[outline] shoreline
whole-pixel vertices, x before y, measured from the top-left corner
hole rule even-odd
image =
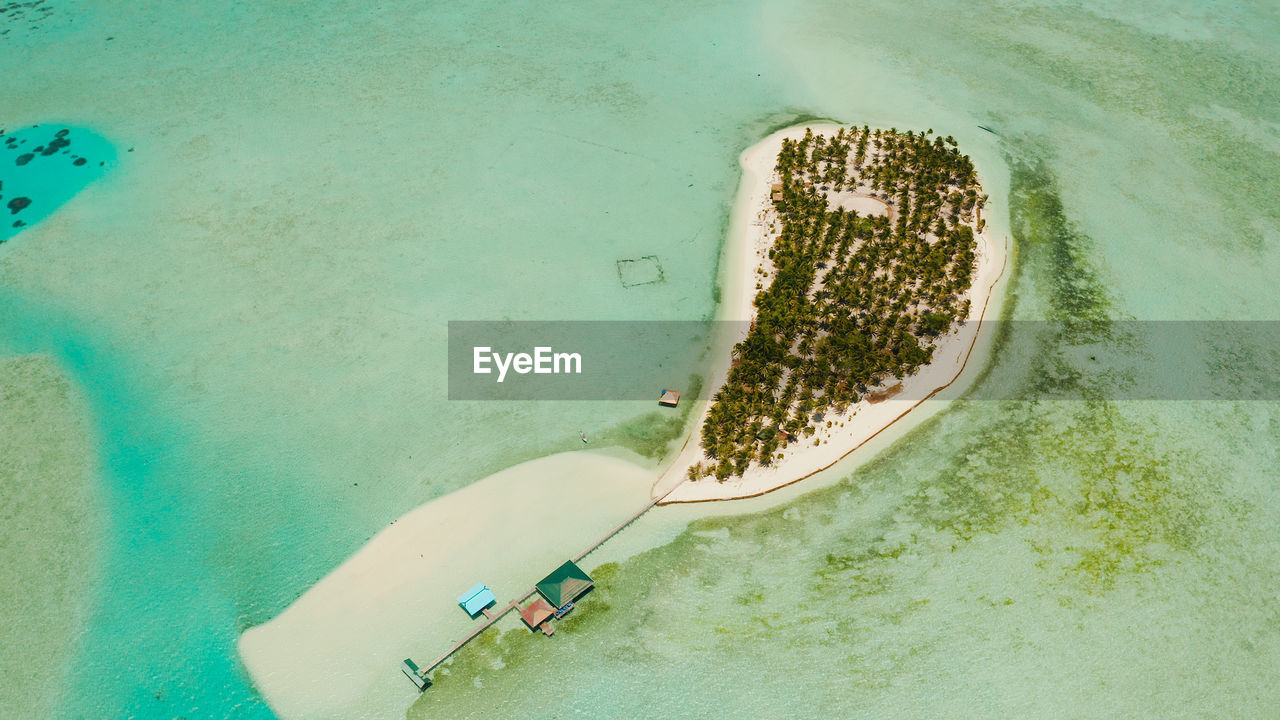
[[[279,717],[368,718],[402,714],[418,696],[394,666],[403,656],[422,660],[460,637],[477,622],[456,609],[455,595],[475,579],[492,585],[503,605],[512,591],[526,589],[557,562],[655,497],[662,506],[758,497],[792,485],[832,467],[887,430],[907,428],[900,420],[928,416],[915,410],[958,379],[975,350],[1007,257],[986,231],[980,235],[974,301],[977,322],[969,335],[953,332],[939,342],[934,361],[903,382],[931,382],[917,401],[888,399],[857,413],[857,421],[820,446],[794,447],[776,467],[751,467],[745,476],[720,483],[711,478],[685,481],[686,468],[702,458],[701,427],[711,403],[703,400],[695,426],[665,472],[607,451],[572,451],[521,463],[403,514],[268,622],[243,631],[237,644],[240,656],[257,690]],[[757,273],[772,242],[766,232],[772,205],[767,201],[781,139],[801,135],[807,127],[823,133],[841,127],[828,123],[786,128],[745,150],[739,158],[743,169],[722,260],[720,320],[752,320]],[[750,323],[722,323],[715,339],[709,387],[723,386],[730,367],[730,352]],[[519,627],[518,620],[503,618],[501,628]],[[945,357],[955,357],[951,366],[938,361]]]
[[[268,622],[244,630],[236,647],[254,686],[276,715],[282,718],[330,718],[344,720],[401,716],[420,695],[398,669],[403,657],[427,662],[485,620],[469,618],[458,606],[456,597],[471,584],[482,581],[495,590],[500,608],[570,556],[645,504],[654,473],[615,453],[573,451],[539,458],[503,470],[455,492],[436,498],[400,516]],[[503,630],[522,626],[514,614],[496,624]]]
[[[771,184],[776,180],[776,159],[784,139],[799,139],[810,128],[816,134],[828,134],[845,126],[830,123],[802,124],[778,131],[744,151],[739,158],[742,172],[722,262],[722,306],[716,320],[745,321],[737,332],[717,338],[708,391],[690,435],[676,457],[653,485],[652,495],[661,505],[754,498],[793,484],[831,468],[892,427],[961,378],[973,354],[992,323],[986,319],[994,296],[999,306],[997,287],[1005,276],[1009,247],[995,239],[991,224],[975,234],[977,249],[972,285],[965,295],[972,303],[967,321],[938,339],[932,361],[901,381],[900,397],[917,399],[860,400],[844,414],[831,417],[832,427],[822,427],[812,436],[799,440],[803,445],[786,448],[783,459],[769,466],[752,465],[743,475],[719,482],[712,478],[688,481],[687,470],[705,457],[701,441],[702,428],[713,397],[728,377],[732,347],[745,336],[746,328],[755,316],[755,279],[770,268],[767,252],[772,244],[771,226],[779,221],[769,197]]]

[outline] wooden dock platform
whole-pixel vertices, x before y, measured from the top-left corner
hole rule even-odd
[[[488,629],[508,613],[519,608],[520,604],[536,593],[536,588],[530,588],[500,609],[485,612],[486,620],[461,639],[456,642],[447,650],[420,671],[420,676],[424,677],[447,660],[455,653]],[[652,499],[641,508],[588,546],[572,558],[573,562],[577,563],[661,502],[670,492],[660,498]],[[548,622],[544,623],[543,632],[550,637],[555,631]]]
[[[520,602],[526,599],[536,591],[532,588],[524,594],[500,609],[485,613],[487,619],[432,662],[424,667],[422,674],[429,673],[477,636],[481,634],[509,612],[518,607]]]

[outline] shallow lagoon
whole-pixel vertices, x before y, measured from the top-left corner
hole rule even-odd
[[[1123,10],[1038,3],[682,4],[577,8],[331,4],[290,8],[86,2],[57,6],[34,25],[5,19],[0,61],[22,60],[23,73],[9,73],[9,124],[66,116],[124,148],[117,169],[0,248],[0,346],[13,353],[44,353],[79,389],[39,400],[77,413],[59,452],[71,457],[87,442],[98,462],[75,460],[102,495],[87,622],[44,618],[80,643],[29,683],[49,688],[60,715],[269,717],[234,655],[238,630],[271,617],[392,519],[422,502],[527,458],[575,446],[578,429],[640,443],[649,435],[637,403],[548,403],[514,407],[444,401],[443,346],[446,319],[701,318],[711,315],[716,261],[739,150],[799,114],[952,133],[986,168],[1008,167],[1024,249],[1012,307],[1017,318],[1270,319],[1277,308],[1268,284],[1277,267],[1276,128],[1276,24],[1268,5],[1148,4]],[[701,521],[673,542],[661,516],[633,532],[658,546],[627,559],[551,643],[532,636],[470,651],[412,712],[416,716],[717,715],[781,716],[799,703],[835,714],[1046,714],[1069,698],[1079,714],[1257,714],[1276,703],[1263,674],[1277,667],[1274,459],[1280,438],[1274,402],[1107,404],[1105,389],[1080,384],[1069,350],[1107,327],[1088,323],[1045,338],[1009,338],[990,380],[1023,384],[1037,402],[961,407],[931,423],[847,482],[754,517]],[[618,260],[658,256],[662,282],[624,286]],[[0,714],[30,715],[31,699],[0,687]],[[552,664],[561,682],[530,694]],[[20,552],[13,572],[50,559]]]
[[[88,184],[102,176],[115,161],[116,149],[105,139],[86,129],[46,123],[43,127],[39,125],[0,133],[0,226],[0,243],[49,216]]]

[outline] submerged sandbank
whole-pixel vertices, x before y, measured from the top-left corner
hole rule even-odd
[[[976,262],[972,285],[966,296],[972,304],[967,321],[938,339],[932,361],[904,380],[894,397],[874,403],[863,399],[842,415],[831,415],[832,427],[820,427],[814,436],[805,438],[787,448],[782,459],[769,466],[752,465],[743,475],[718,483],[713,477],[687,482],[688,468],[706,458],[701,443],[701,429],[711,402],[706,403],[683,450],[655,484],[652,495],[664,503],[709,501],[751,497],[773,491],[831,467],[910,414],[920,415],[922,406],[944,404],[927,401],[945,388],[970,382],[978,372],[962,373],[981,364],[982,357],[974,359],[974,352],[997,311],[1007,259],[1007,245],[988,227],[977,234]],[[799,139],[810,129],[816,134],[830,134],[842,128],[834,124],[808,124],[781,130],[743,152],[739,159],[743,170],[723,259],[721,320],[744,321],[754,320],[755,281],[761,270],[771,270],[768,254],[780,218],[770,199],[771,184],[778,181],[776,159],[785,139]],[[750,322],[722,323],[733,328],[734,335],[718,338],[708,397],[712,397],[728,376],[731,346],[744,338]],[[884,204],[870,198],[835,198],[840,203],[866,212]]]
[[[468,619],[456,605],[457,595],[478,581],[494,587],[501,606],[528,589],[541,576],[645,504],[651,495],[670,503],[758,496],[830,467],[875,436],[881,446],[885,430],[921,404],[917,401],[891,399],[874,405],[862,403],[837,427],[819,432],[823,444],[789,448],[785,459],[770,468],[752,467],[745,476],[721,483],[708,479],[685,483],[687,468],[702,457],[699,439],[704,407],[687,443],[655,484],[654,472],[616,457],[584,452],[555,455],[518,465],[425,505],[400,518],[270,622],[243,633],[239,652],[258,688],[281,718],[356,718],[401,715],[418,694],[397,668],[405,656],[425,664],[481,621]],[[742,153],[743,175],[725,249],[720,320],[752,319],[756,272],[767,256],[772,207],[768,200],[775,159],[783,138],[801,136],[807,126],[823,133],[839,126],[812,125],[781,131]],[[954,382],[972,353],[984,323],[972,322],[939,342],[934,361],[904,383],[903,397],[922,398]],[[990,312],[1005,262],[1005,248],[987,232],[979,235],[971,318],[979,322]],[[747,323],[720,323],[727,333],[717,338],[710,384],[718,388],[728,375],[730,351]],[[846,198],[870,211],[872,203]]]
[[[478,581],[493,587],[500,607],[646,503],[654,472],[621,458],[588,452],[558,454],[517,465],[422,506],[399,518],[270,622],[247,630],[239,641],[240,654],[254,682],[275,712],[282,718],[379,718],[402,715],[418,694],[399,670],[399,661],[408,657],[427,663],[483,620],[470,620],[456,603],[457,595]]]
[[[4,562],[0,568],[0,648],[0,676],[5,680],[0,689],[0,718],[61,717],[58,694],[68,667],[74,666],[77,632],[88,616],[101,555],[104,503],[95,481],[100,470],[95,452],[95,438],[86,398],[69,373],[50,355],[0,356],[0,508],[0,548],[4,548]]]

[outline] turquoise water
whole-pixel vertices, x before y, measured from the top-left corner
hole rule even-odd
[[[443,342],[448,319],[697,319],[712,315],[715,268],[742,147],[801,114],[954,134],[983,165],[997,205],[1012,210],[1020,244],[1012,316],[1065,322],[1046,337],[1007,337],[988,382],[1020,387],[1033,402],[970,403],[929,424],[844,483],[758,516],[704,520],[673,542],[625,562],[553,644],[514,638],[479,646],[410,713],[415,717],[710,716],[784,717],[798,705],[836,715],[1046,716],[1068,706],[1078,715],[1259,715],[1277,703],[1269,678],[1278,664],[1275,459],[1280,433],[1275,403],[1114,403],[1076,372],[1074,348],[1110,342],[1105,319],[1274,319],[1277,299],[1266,290],[1280,263],[1280,117],[1277,21],[1270,5],[981,3],[600,3],[570,8],[527,3],[223,5],[80,1],[0,17],[0,67],[6,79],[6,128],[63,118],[117,147],[115,168],[0,247],[0,350],[48,353],[85,395],[104,509],[85,621],[70,620],[78,644],[43,682],[58,698],[50,713],[0,687],[0,716],[270,717],[235,657],[237,632],[272,616],[404,510],[525,458],[575,446],[579,433],[642,436],[637,403],[449,403],[445,398]],[[658,256],[663,283],[623,287],[617,261]],[[4,565],[43,562],[18,544]],[[541,682],[553,661],[561,682]]]
[[[108,171],[108,164],[114,164],[115,150],[108,141],[84,129],[46,124],[42,127],[38,125],[0,134],[0,199],[3,203],[3,220],[0,224],[0,243],[49,216],[84,187]]]
[[[736,181],[735,155],[790,110],[762,97],[780,95],[781,81],[762,63],[741,64],[749,49],[744,16],[713,8],[565,8],[557,12],[505,6],[329,5],[286,10],[248,4],[209,8],[83,2],[57,6],[37,31],[13,25],[1,53],[24,60],[24,73],[10,73],[13,118],[76,117],[122,149],[116,170],[78,195],[73,203],[4,246],[0,264],[11,350],[52,353],[84,389],[100,433],[101,485],[108,509],[96,597],[64,680],[61,713],[86,717],[265,716],[233,651],[238,631],[271,617],[406,509],[523,459],[579,445],[578,433],[625,436],[639,403],[449,403],[445,398],[443,342],[449,318],[709,318],[719,241]],[[618,281],[617,261],[657,255],[666,282],[629,288]],[[724,79],[711,93],[688,70],[692,63]],[[613,42],[581,42],[588,32]]]

